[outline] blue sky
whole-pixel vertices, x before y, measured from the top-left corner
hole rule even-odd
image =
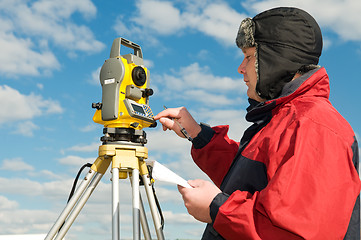
[[[233,44],[240,21],[246,17],[252,17],[259,12],[275,6],[298,6],[310,12],[320,24],[324,37],[324,50],[319,63],[329,72],[331,84],[331,102],[349,122],[359,138],[361,133],[361,123],[359,68],[361,62],[361,2],[357,0],[320,0],[316,2],[311,0],[290,1],[280,0],[249,1],[195,0],[164,1],[154,0],[125,1],[57,0],[0,0],[0,147],[0,234],[32,234],[47,233],[65,205],[74,177],[84,163],[95,161],[103,126],[92,122],[94,112],[90,103],[101,101],[101,88],[99,82],[99,69],[108,57],[113,39],[123,37],[141,45],[146,66],[150,71],[150,86],[156,92],[150,99],[150,105],[154,113],[161,111],[164,104],[168,107],[186,106],[199,122],[206,122],[212,125],[230,124],[230,137],[237,140],[249,124],[244,119],[247,104],[246,89],[242,76],[235,71],[242,60],[242,52]],[[107,173],[67,235],[69,239],[111,239],[111,184]],[[187,140],[177,138],[172,132],[163,132],[159,126],[154,129],[146,129],[148,141],[149,159],[159,161],[186,179],[207,178],[194,164],[189,156],[190,144]],[[167,239],[199,239],[205,226],[188,215],[175,185],[157,182],[156,189],[165,217],[165,235]],[[123,180],[121,184],[121,238],[132,237],[131,214],[131,201],[129,181]]]

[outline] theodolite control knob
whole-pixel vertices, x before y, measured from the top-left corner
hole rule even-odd
[[[155,122],[148,127],[153,128],[157,127],[157,122]]]
[[[145,95],[142,97],[148,97],[153,95],[154,93],[153,89],[149,88],[146,88],[143,93]]]
[[[92,103],[92,108],[97,108],[95,109],[100,110],[102,107],[102,103],[98,102],[99,103]]]

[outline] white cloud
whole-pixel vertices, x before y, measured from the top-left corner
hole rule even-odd
[[[68,151],[85,152],[90,152],[97,151],[99,147],[102,144],[99,142],[95,142],[87,145],[76,145],[71,147],[66,150]]]
[[[28,172],[28,175],[32,177],[39,177],[43,179],[51,179],[60,180],[66,178],[64,175],[64,174],[55,173],[51,171],[47,170],[38,170],[36,171],[32,171]]]
[[[176,214],[172,212],[168,211],[164,211],[166,212],[163,212],[165,219],[167,219],[167,223],[169,221],[176,224],[196,224],[197,222],[191,215],[184,213],[180,214]]]
[[[83,158],[78,156],[70,155],[63,158],[61,158],[57,161],[60,161],[58,162],[65,165],[76,166],[78,167],[83,165],[89,162],[89,163],[93,163],[95,160],[95,158]]]
[[[34,3],[33,8],[36,12],[49,17],[50,18],[57,18],[59,19],[68,18],[75,12],[79,11],[85,18],[89,19],[95,16],[97,10],[93,3],[89,0],[82,0],[78,1],[68,0],[57,1],[49,0],[41,0]],[[54,14],[55,11],[58,14]]]
[[[29,120],[42,115],[49,114],[62,113],[63,109],[57,101],[44,99],[42,96],[31,93],[30,95],[23,95],[18,91],[6,85],[0,85],[0,102],[2,102],[2,110],[4,110],[0,112],[0,124],[9,122],[25,120]],[[32,123],[30,122],[25,122],[25,125],[19,127],[17,132],[20,133],[26,134],[27,131],[31,131],[38,128]]]
[[[45,199],[52,201],[55,201],[54,206],[59,203],[60,205],[64,205],[64,199],[67,199],[68,196],[73,183],[73,178],[66,177],[48,182],[40,182],[27,178],[4,178],[0,177],[0,189],[2,194],[7,195],[26,197],[30,197],[39,196],[39,202]]]
[[[191,98],[193,102],[199,102],[209,106],[228,106],[238,104],[243,101],[238,97],[247,90],[241,78],[237,79],[233,79],[229,77],[217,76],[214,75],[207,66],[201,67],[198,63],[194,63],[188,66],[183,67],[178,71],[173,71],[171,75],[167,73],[160,75],[153,75],[153,82],[157,89],[157,92],[160,91],[159,96],[160,95],[166,99],[170,98],[175,99],[190,100]]]
[[[101,67],[99,67],[91,73],[91,77],[89,81],[88,82],[93,85],[99,86],[100,88],[100,82],[99,78]]]
[[[240,21],[246,16],[239,13],[223,2],[219,2],[217,3],[212,3],[194,12],[187,12],[184,14],[184,18],[187,19],[189,26],[203,33],[220,41],[229,45],[234,45],[236,35]]]
[[[157,130],[148,131],[147,134],[148,143],[147,144],[148,148],[152,150],[153,151],[165,152],[176,155],[184,153],[184,149],[189,150],[190,144],[187,140],[184,139],[177,136],[174,132],[169,130],[165,131],[161,130],[160,126]]]
[[[3,196],[0,195],[0,209],[14,209],[18,207],[19,205],[16,201],[12,201]]]
[[[149,59],[143,59],[144,63],[144,66],[149,69],[151,69],[155,65],[153,61]]]
[[[160,35],[171,35],[182,34],[185,30],[197,31],[213,38],[228,46],[234,45],[236,34],[241,20],[248,16],[252,17],[256,14],[267,9],[280,6],[292,6],[304,9],[314,16],[324,30],[328,29],[337,34],[342,40],[349,41],[361,41],[361,27],[359,23],[361,20],[361,2],[353,0],[337,1],[339,0],[321,0],[316,2],[312,0],[297,0],[292,2],[285,0],[265,0],[261,1],[247,0],[242,3],[242,7],[249,10],[253,15],[238,12],[229,6],[226,1],[189,1],[179,2],[154,0],[150,1],[142,0],[137,2],[133,17],[129,19],[125,19],[121,15],[116,22],[114,28],[118,33],[136,37],[142,39],[146,39],[148,43],[154,44],[158,43],[156,37]],[[329,41],[326,41],[326,47],[329,47]]]
[[[86,19],[93,18],[96,13],[96,9],[93,3],[89,0],[69,1],[56,1],[42,0],[31,2],[25,0],[9,1],[0,1],[0,43],[3,52],[0,57],[0,72],[8,76],[31,75],[39,75],[50,71],[59,69],[60,64],[53,53],[48,48],[48,42],[67,50],[74,55],[74,51],[98,52],[104,48],[104,44],[96,40],[91,30],[87,26],[75,24],[70,17],[78,12]]]
[[[32,132],[40,128],[32,122],[30,121],[25,121],[23,122],[19,122],[16,127],[13,133],[29,137],[31,137],[35,134]]]
[[[175,3],[171,1],[147,0],[138,1],[136,5],[137,9],[130,20],[130,24],[125,24],[125,18],[120,16],[113,27],[118,33],[123,34],[136,36],[141,39],[145,39],[149,42],[154,44],[158,42],[155,35],[164,35],[181,34],[188,29],[198,31],[214,38],[224,44],[229,46],[234,45],[237,30],[240,22],[245,16],[232,9],[227,3],[223,2],[212,3],[211,1],[188,1]],[[180,7],[175,5],[180,3]]]
[[[42,187],[40,183],[32,181],[28,179],[19,179],[21,178],[16,179],[6,178],[1,178],[0,176],[0,189],[3,194],[16,194],[16,193],[27,196],[33,196],[42,194]]]
[[[243,83],[241,79],[237,79],[235,80],[228,77],[214,76],[210,71],[209,67],[205,66],[201,67],[198,63],[194,63],[188,66],[180,68],[178,75],[180,75],[183,81],[180,84],[178,79],[177,79],[180,86],[176,87],[187,88],[202,88],[208,90],[216,89],[219,90],[227,90],[225,91],[231,90],[235,88],[235,86],[239,86]],[[169,87],[173,85],[173,81],[168,81]]]
[[[0,214],[0,224],[2,227],[2,234],[22,234],[29,233],[34,231],[43,233],[49,230],[51,225],[50,224],[49,219],[53,219],[55,215],[52,211],[46,210],[34,210],[20,209],[16,208],[18,209],[2,210]]]
[[[40,75],[42,71],[46,70],[59,69],[60,65],[53,53],[48,50],[38,50],[34,49],[34,43],[29,39],[23,39],[15,37],[13,33],[5,33],[0,31],[0,44],[2,47],[2,53],[0,56],[0,73],[3,73],[8,76],[29,75]],[[23,56],[22,57],[20,62],[19,56]]]
[[[72,185],[73,179],[63,177],[49,182],[40,182],[24,178],[0,178],[0,192],[6,195],[11,195],[17,198],[25,198],[29,201],[36,199],[40,206],[44,201],[52,203],[48,210],[43,210],[34,206],[30,209],[24,209],[19,205],[17,201],[0,196],[0,225],[6,229],[2,231],[2,234],[18,234],[35,232],[47,232],[55,221],[65,206],[70,189]],[[84,235],[100,236],[98,238],[111,231],[111,183],[109,170],[104,177],[104,181],[101,181],[72,226],[66,238],[86,238]],[[192,226],[193,227],[198,226],[198,232],[201,232],[204,225],[196,221],[190,216],[186,214],[181,197],[174,185],[166,189],[162,183],[156,183],[156,193],[160,202],[166,218],[166,224],[171,227],[166,228],[166,231],[171,231],[173,223]],[[132,227],[131,222],[132,217],[131,194],[129,179],[119,180],[121,195],[120,203],[121,219],[121,226],[123,231],[130,232]],[[141,187],[142,196],[148,217],[150,223],[152,219],[149,215],[148,201],[144,194],[144,189]],[[94,230],[88,226],[96,224],[107,231]],[[168,203],[179,205],[180,208],[174,212]],[[86,233],[83,232],[87,229]]]
[[[36,85],[38,89],[43,90],[44,89],[44,85],[40,83],[37,83]]]
[[[79,11],[83,17],[89,18],[95,16],[96,12],[96,9],[92,2],[88,0],[75,1],[58,1],[40,0],[42,1],[37,1],[32,4],[27,3],[27,1],[21,1],[20,3],[8,5],[6,7],[8,13],[14,20],[14,25],[18,27],[21,32],[31,36],[41,37],[56,42],[54,43],[68,49],[93,52],[101,49],[105,46],[95,39],[92,33],[88,27],[74,24],[71,20],[71,15]],[[14,28],[14,32],[18,31]]]
[[[80,131],[83,132],[91,132],[97,129],[98,129],[96,125],[93,123],[90,124],[80,128]]]
[[[41,204],[44,200],[51,201],[51,206],[48,210],[36,209],[36,205],[29,209],[23,209],[16,201],[0,196],[0,224],[3,228],[1,234],[13,234],[30,233],[36,231],[44,233],[48,231],[59,215],[66,204],[66,200],[72,184],[72,179],[61,179],[54,181],[42,183],[28,179],[13,178],[13,179],[0,178],[0,190],[3,194],[23,197],[28,199],[34,199]],[[105,234],[111,232],[111,183],[109,180],[109,173],[106,173],[106,183],[101,181],[89,199],[67,235],[67,238],[80,238],[85,229],[100,237],[99,234]],[[197,223],[192,217],[185,213],[184,207],[175,212],[171,211],[167,202],[176,203],[180,208],[183,204],[175,185],[171,190],[157,186],[156,193],[161,203],[166,219],[166,224],[178,223],[185,224],[189,223],[197,225]],[[132,208],[131,203],[131,191],[130,184],[128,179],[120,180],[121,200],[120,198],[121,225],[122,229],[127,228],[131,231]],[[149,215],[148,201],[144,194],[144,189],[141,187],[142,196],[148,217],[150,223],[152,219]],[[89,225],[95,225],[108,230],[104,232],[89,230]],[[202,224],[198,223],[198,228],[203,229]]]
[[[215,106],[230,105],[235,102],[227,96],[225,95],[217,95],[213,93],[211,93],[204,89],[198,89],[196,90],[190,90],[186,91],[184,95],[182,95],[183,100],[184,99],[191,99],[199,102],[209,106],[210,105]]]
[[[15,158],[13,159],[7,159],[3,160],[2,164],[0,167],[1,170],[18,171],[33,171],[34,169],[34,167],[30,165],[25,162],[20,158]]]
[[[137,1],[136,5],[138,9],[137,14],[140,14],[133,19],[134,22],[145,27],[149,28],[153,31],[158,32],[156,33],[167,35],[176,33],[180,31],[185,26],[185,22],[181,15],[180,10],[174,7],[172,3],[167,1],[145,0],[147,1],[141,0],[143,1]]]
[[[359,23],[361,20],[361,2],[353,0],[337,1],[339,0],[321,0],[317,1],[309,0],[297,0],[292,2],[285,0],[276,0],[254,1],[250,0],[243,3],[242,5],[247,9],[249,9],[256,14],[267,9],[280,6],[289,6],[298,7],[307,11],[316,19],[321,26],[321,29],[329,29],[336,33],[341,39],[348,41],[361,41],[361,27]]]
[[[207,50],[203,49],[199,51],[196,55],[196,57],[202,60],[205,60],[209,58],[210,57],[210,53],[209,50]]]
[[[211,110],[207,109],[201,109],[199,112],[199,116],[203,119],[207,119],[207,123],[212,126],[221,125],[229,125],[229,129],[228,136],[235,141],[239,141],[243,134],[243,132],[252,124],[245,120],[246,111],[238,109],[215,109]]]

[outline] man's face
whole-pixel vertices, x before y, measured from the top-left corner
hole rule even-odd
[[[244,54],[244,58],[241,64],[238,68],[238,73],[243,74],[244,80],[248,88],[247,92],[247,96],[250,98],[260,102],[264,102],[265,100],[259,97],[260,96],[256,93],[257,75],[255,67],[256,58],[255,55],[256,47],[252,47],[248,48],[243,48],[242,50]]]

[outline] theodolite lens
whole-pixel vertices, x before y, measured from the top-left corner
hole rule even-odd
[[[145,84],[146,80],[146,73],[144,69],[142,67],[138,66],[134,68],[132,72],[132,78],[134,83],[138,86],[143,86]]]

